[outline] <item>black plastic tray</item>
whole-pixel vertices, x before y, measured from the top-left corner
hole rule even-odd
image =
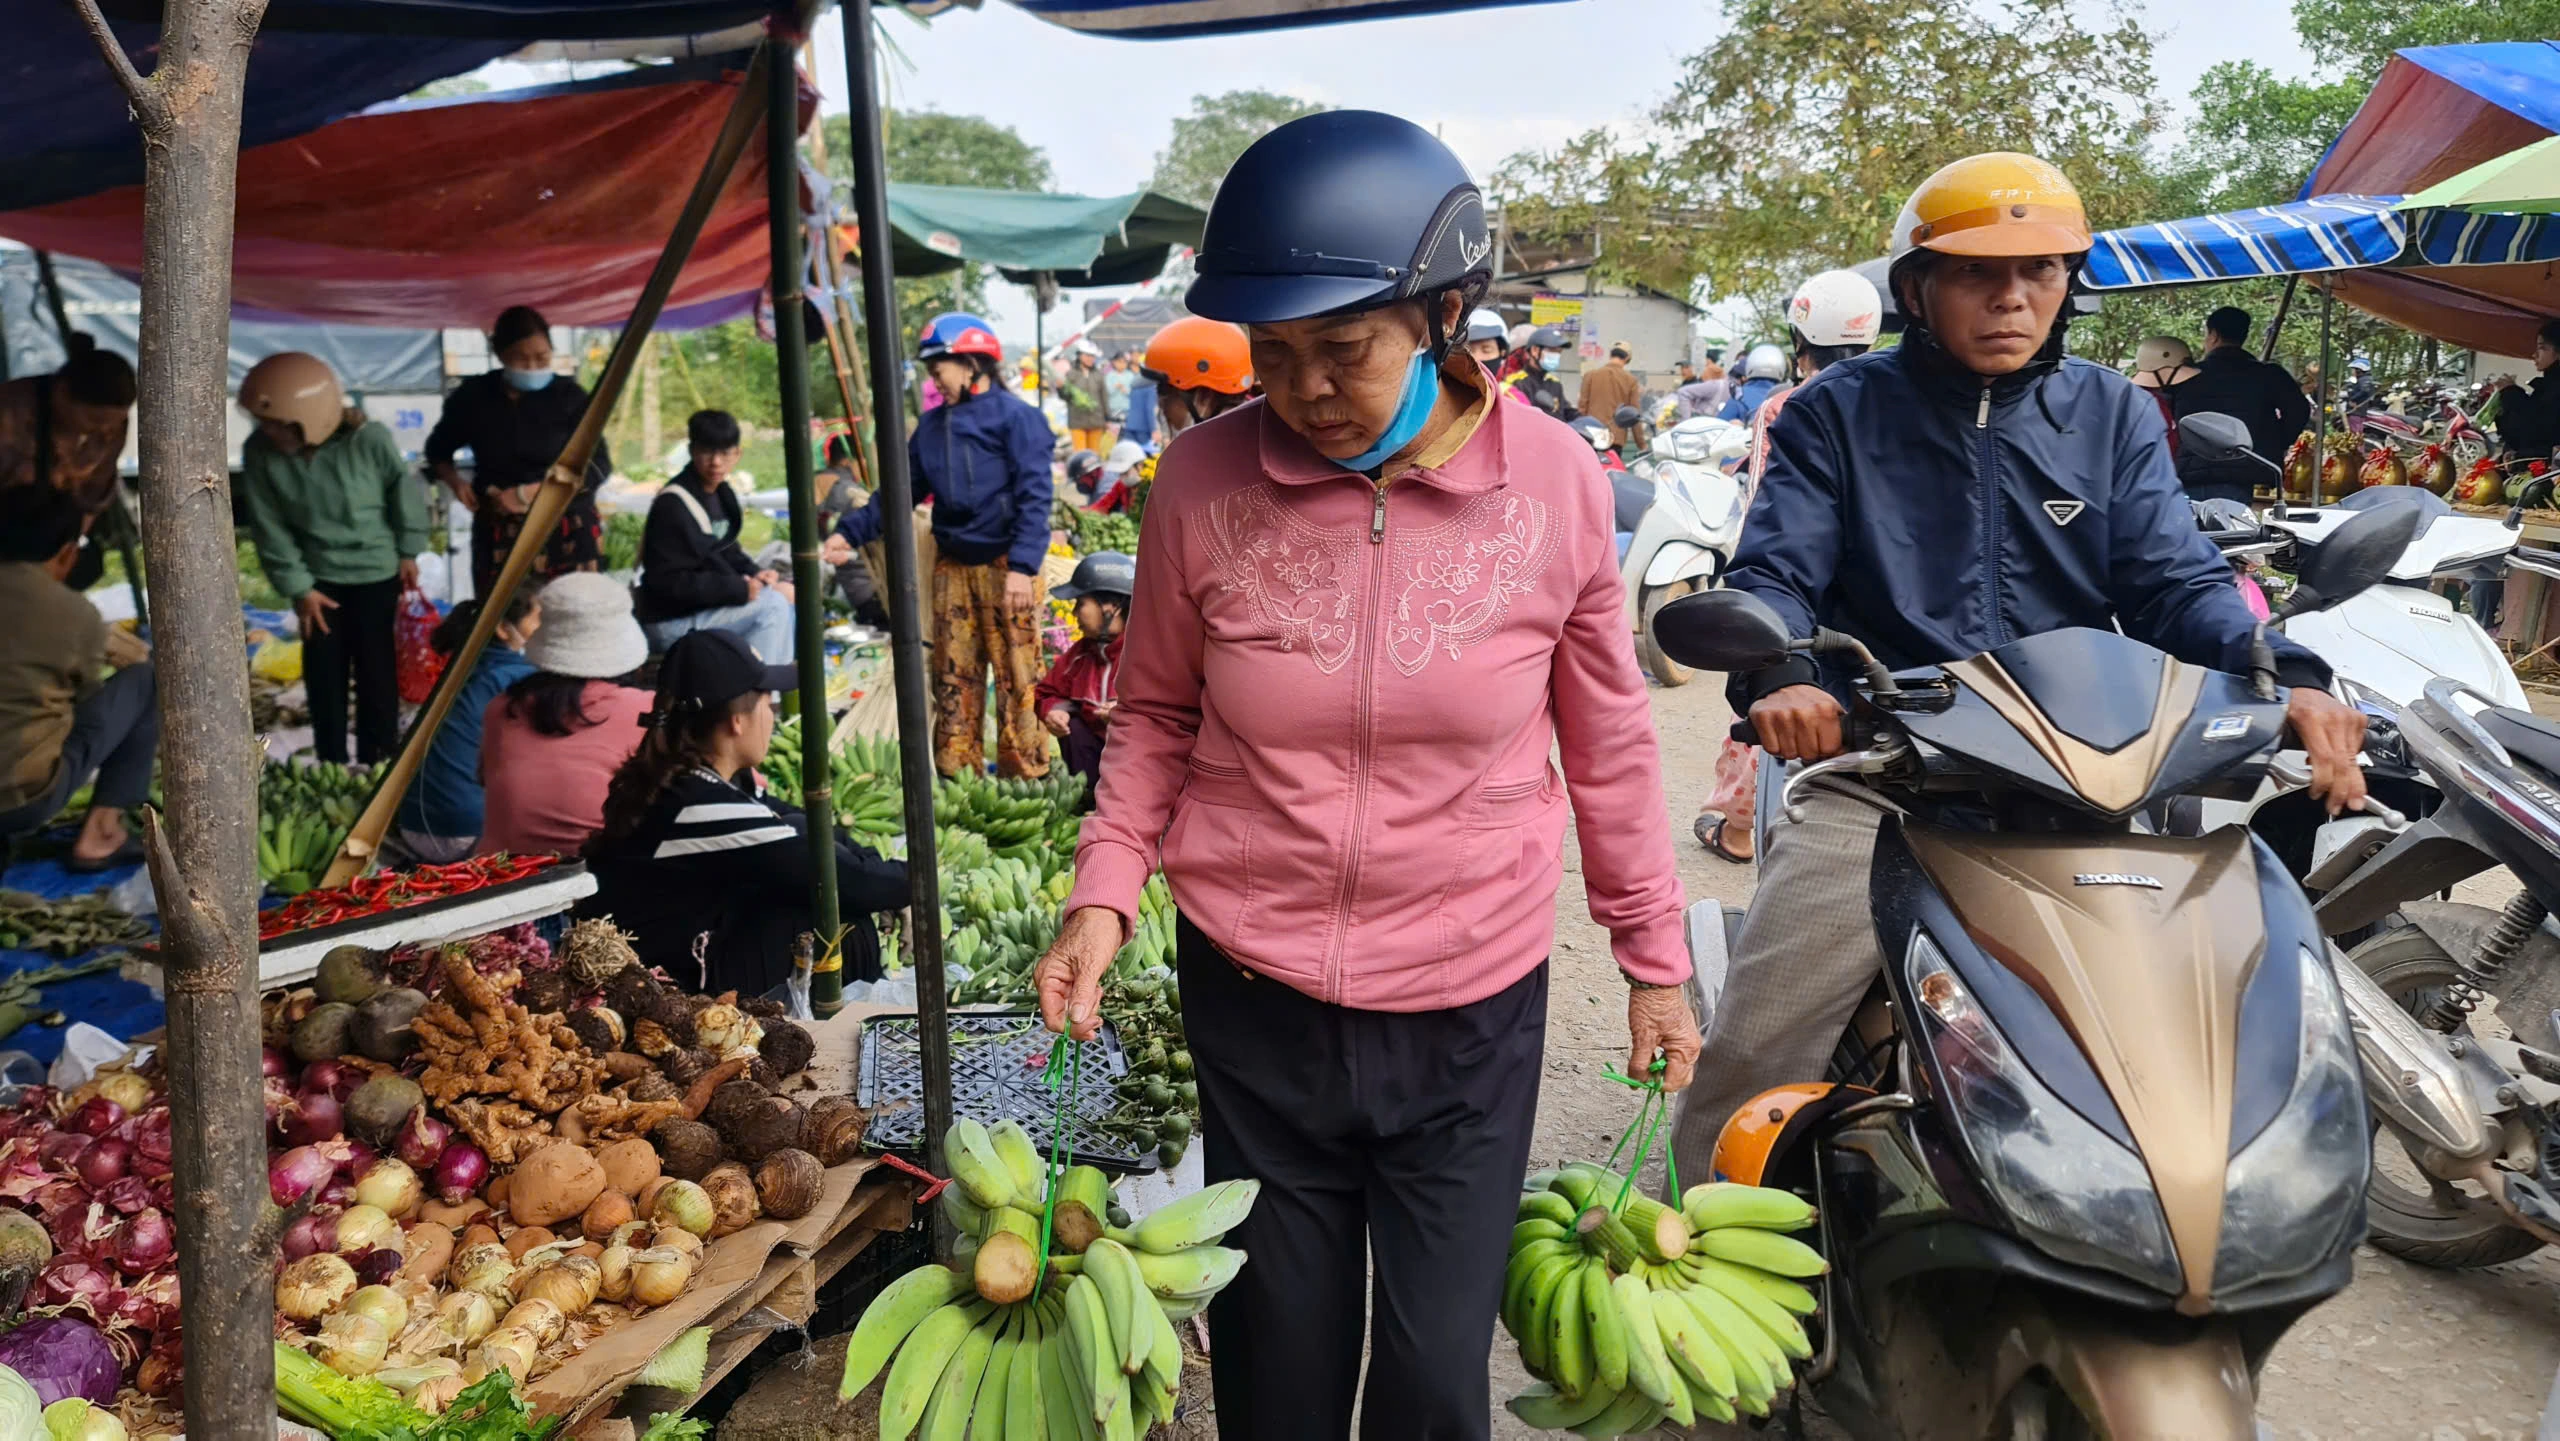
[[[1042,1081],[1054,1035],[1042,1027],[1034,1011],[972,1012],[950,1014],[952,1087],[955,1113],[992,1125],[1009,1118],[1022,1125],[1045,1155],[1051,1144],[1056,1099]],[[915,1155],[923,1149],[923,1071],[918,1046],[917,1016],[908,1012],[870,1017],[863,1027],[857,1101],[872,1113],[865,1136],[866,1148]],[[1087,1044],[1066,1140],[1074,1162],[1118,1174],[1142,1174],[1158,1169],[1154,1150],[1138,1151],[1129,1142],[1097,1127],[1120,1104],[1113,1083],[1128,1071],[1128,1062],[1115,1032],[1106,1021],[1096,1041]]]

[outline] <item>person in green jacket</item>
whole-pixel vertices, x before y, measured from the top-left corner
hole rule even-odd
[[[241,383],[240,403],[258,427],[242,449],[242,497],[254,546],[271,584],[292,600],[300,621],[315,752],[322,762],[347,763],[348,682],[352,671],[356,713],[356,759],[367,766],[389,757],[398,744],[399,704],[394,628],[400,596],[417,583],[417,557],[428,541],[423,490],[387,428],[350,406],[334,372],[316,356],[285,351],[255,365]]]

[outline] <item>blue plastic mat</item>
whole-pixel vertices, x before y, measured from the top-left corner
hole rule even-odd
[[[46,986],[42,992],[44,1004],[62,1013],[66,1023],[82,1020],[120,1038],[130,1038],[157,1029],[165,1023],[164,1001],[148,986],[109,972]],[[117,886],[141,869],[138,864],[98,873],[73,873],[55,859],[21,861],[0,870],[0,887],[55,900],[89,894]],[[0,1049],[22,1049],[48,1066],[62,1049],[63,1027],[31,1025],[0,1041]],[[40,951],[0,949],[0,975],[63,964],[62,959]]]

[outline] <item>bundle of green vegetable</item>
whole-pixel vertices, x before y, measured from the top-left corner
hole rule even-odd
[[[258,855],[260,880],[281,895],[297,895],[314,888],[336,855],[343,838],[361,814],[377,786],[384,767],[358,768],[319,763],[297,764],[269,760],[260,771]]]
[[[1131,514],[1086,512],[1078,517],[1073,543],[1079,554],[1091,555],[1105,550],[1134,554],[1139,546],[1140,520]]]
[[[149,927],[94,895],[51,901],[19,891],[0,890],[0,950],[36,950],[68,958],[103,946],[128,944],[149,938]]]
[[[326,1432],[335,1441],[542,1441],[556,1431],[559,1419],[538,1417],[517,1393],[512,1376],[497,1370],[464,1389],[436,1416],[410,1406],[392,1387],[370,1377],[348,1377],[281,1340],[274,1349],[279,1409],[287,1418]],[[709,1328],[694,1328],[631,1380],[633,1386],[657,1386],[689,1394],[702,1388]],[[687,1420],[678,1412],[656,1415],[639,1441],[686,1441],[708,1435],[708,1423]],[[5,1416],[5,1395],[0,1393],[0,1416]],[[0,1436],[16,1435],[0,1425]]]

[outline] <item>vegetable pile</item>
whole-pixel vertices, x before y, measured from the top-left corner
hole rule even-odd
[[[1514,1415],[1540,1429],[1568,1429],[1587,1437],[1649,1434],[1666,1420],[1680,1426],[1733,1420],[1738,1411],[1762,1417],[1793,1380],[1791,1362],[1813,1354],[1799,1317],[1815,1312],[1815,1297],[1798,1281],[1827,1271],[1821,1254],[1784,1233],[1812,1225],[1814,1208],[1788,1191],[1717,1182],[1690,1187],[1677,1210],[1631,1191],[1624,1178],[1600,1166],[1580,1163],[1530,1176],[1519,1204],[1500,1314],[1536,1383],[1506,1403]]]
[[[529,878],[558,863],[558,857],[547,855],[517,856],[500,853],[442,865],[424,865],[408,871],[382,871],[360,877],[342,887],[305,891],[291,900],[260,913],[260,940],[359,919]]]
[[[826,1168],[855,1154],[867,1116],[845,1098],[782,1094],[815,1053],[815,1038],[768,1003],[682,994],[640,966],[610,923],[573,926],[556,953],[524,926],[465,944],[382,953],[345,945],[326,955],[310,988],[270,998],[265,1010],[271,1198],[289,1214],[276,1297],[281,1338],[310,1361],[279,1371],[288,1408],[321,1419],[366,1397],[403,1415],[434,1415],[463,1404],[493,1377],[519,1383],[545,1373],[633,1316],[685,1294],[711,1242],[765,1218],[793,1220],[817,1207]],[[378,1380],[389,1394],[321,1385],[322,1375]],[[370,1434],[401,1436],[384,1410]]]
[[[1102,1173],[1079,1165],[1054,1174],[1019,1126],[1009,1122],[991,1129],[963,1118],[946,1135],[946,1151],[955,1179],[941,1203],[964,1237],[957,1268],[930,1264],[891,1282],[865,1311],[849,1341],[840,1396],[855,1397],[885,1372],[880,1418],[881,1437],[979,1435],[1128,1438],[1173,1417],[1184,1356],[1175,1323],[1195,1314],[1240,1272],[1246,1255],[1217,1243],[1251,1211],[1260,1183],[1226,1182],[1186,1197],[1131,1224],[1106,1224],[1110,1193]],[[1041,1264],[1043,1213],[1050,1215],[1047,1266]]]
[[[312,889],[336,855],[341,844],[375,791],[385,767],[358,768],[318,762],[299,764],[267,760],[260,773],[258,856],[260,880],[271,890],[290,897]]]
[[[102,946],[134,944],[150,937],[149,927],[94,895],[50,901],[20,891],[0,890],[0,950],[36,950],[68,959]]]
[[[1134,514],[1086,512],[1077,517],[1073,540],[1074,548],[1083,556],[1100,552],[1136,553],[1139,544],[1140,521]]]

